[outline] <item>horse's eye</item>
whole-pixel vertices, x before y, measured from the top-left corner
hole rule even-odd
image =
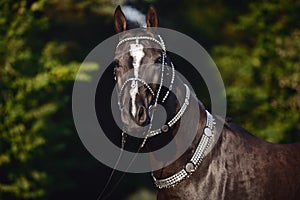
[[[155,61],[156,64],[162,64],[162,57],[158,57]]]
[[[116,73],[116,66],[113,70],[113,75],[115,82],[117,80]]]
[[[114,64],[113,72],[114,80],[117,80],[117,70],[119,66],[118,60],[117,62],[115,59]]]
[[[119,61],[118,60],[114,60],[114,64],[115,68],[118,68],[119,66]]]

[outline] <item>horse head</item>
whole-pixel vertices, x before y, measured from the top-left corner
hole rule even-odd
[[[151,108],[155,108],[158,103],[163,103],[168,97],[174,81],[174,68],[172,72],[171,63],[167,56],[164,43],[160,35],[156,34],[155,27],[158,27],[158,18],[155,9],[151,6],[148,11],[145,21],[146,27],[139,27],[137,24],[127,20],[120,7],[117,7],[114,17],[114,24],[116,32],[119,33],[119,42],[116,47],[114,63],[115,63],[115,77],[117,86],[119,90],[119,105],[121,112],[121,117],[125,131],[145,131],[146,127],[151,124]],[[134,31],[125,31],[133,28],[141,28]],[[166,87],[162,86],[165,84],[169,86]]]

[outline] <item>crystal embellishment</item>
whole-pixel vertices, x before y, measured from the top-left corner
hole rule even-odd
[[[195,168],[193,163],[190,162],[186,164],[185,169],[188,173],[191,173],[195,171]]]
[[[204,130],[204,134],[209,137],[213,136],[212,135],[212,130],[210,128],[206,127]]]
[[[205,155],[205,153],[210,144],[211,144],[214,133],[214,126],[215,124],[213,116],[207,111],[206,112],[207,119],[206,122],[206,127],[204,128],[202,136],[200,141],[192,157],[189,162],[185,165],[183,169],[171,176],[164,179],[156,179],[154,175],[152,174],[156,187],[160,189],[174,187],[183,180],[188,178],[192,175],[203,160]]]
[[[163,125],[161,129],[163,132],[168,132],[169,128],[168,125]]]

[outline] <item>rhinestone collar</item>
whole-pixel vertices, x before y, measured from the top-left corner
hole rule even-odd
[[[214,128],[215,124],[213,116],[207,111],[206,112],[207,119],[206,122],[206,127],[204,128],[202,136],[200,141],[195,151],[195,152],[190,160],[183,168],[183,169],[171,176],[167,178],[163,179],[156,179],[153,173],[152,172],[152,176],[154,180],[155,185],[160,189],[173,187],[183,180],[189,178],[195,171],[201,163],[204,157],[205,153],[205,152],[211,143],[214,135]]]

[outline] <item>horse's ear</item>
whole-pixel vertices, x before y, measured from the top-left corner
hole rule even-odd
[[[126,19],[124,14],[121,9],[120,4],[116,9],[114,15],[114,24],[115,30],[118,34],[119,33],[126,30]]]
[[[147,27],[157,27],[158,25],[158,18],[157,13],[154,7],[152,6],[150,6],[148,11],[147,14],[146,19]]]

